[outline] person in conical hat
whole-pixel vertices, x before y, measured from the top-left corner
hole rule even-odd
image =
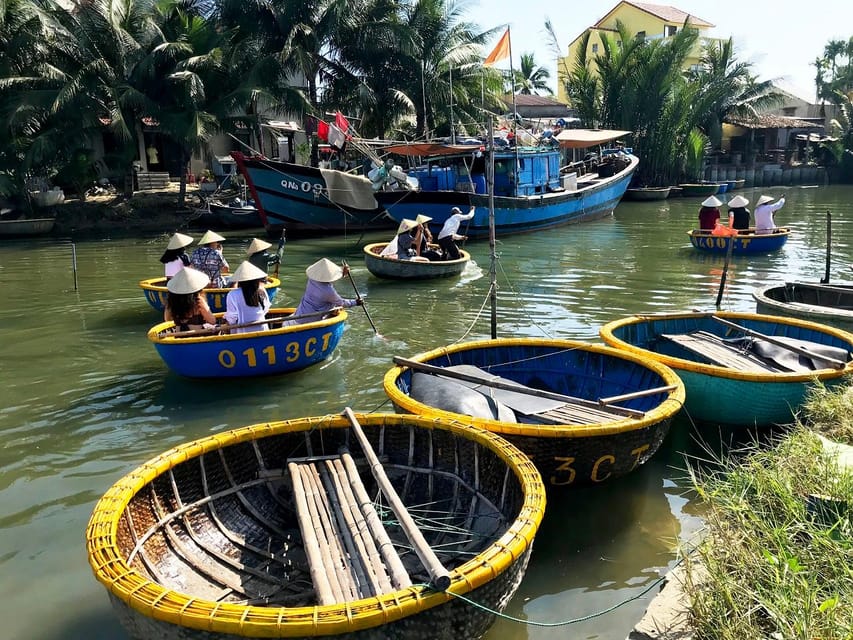
[[[190,264],[190,259],[186,252],[186,247],[192,244],[193,238],[187,235],[179,233],[175,233],[171,237],[164,253],[160,258],[160,262],[164,264],[164,272],[167,282],[180,270]]]
[[[767,195],[762,195],[758,200],[754,211],[755,219],[756,234],[766,234],[773,233],[776,229],[776,225],[773,214],[785,205],[784,196],[774,203],[775,198]]]
[[[226,311],[223,318],[226,323],[233,325],[252,323],[259,323],[253,326],[231,329],[229,333],[242,333],[268,330],[268,325],[262,322],[271,306],[267,291],[263,285],[268,274],[247,260],[242,262],[231,278],[232,282],[237,283],[238,287],[227,294],[226,299]]]
[[[222,243],[226,238],[208,229],[199,241],[199,246],[193,253],[191,257],[191,265],[196,269],[207,274],[210,279],[210,286],[216,288],[223,288],[227,286],[225,275],[229,273],[230,268],[222,252]]]
[[[296,310],[293,315],[300,316],[313,315],[299,319],[285,322],[285,326],[318,321],[328,316],[325,312],[338,308],[347,308],[363,304],[362,298],[352,299],[342,298],[335,289],[332,283],[340,279],[349,272],[347,267],[342,268],[326,258],[322,258],[307,268],[306,273],[308,279],[304,293]]]
[[[719,207],[723,204],[719,199],[712,195],[701,203],[701,207],[699,213],[699,228],[702,230],[713,230],[720,218],[720,214]]]
[[[397,230],[397,259],[402,260],[411,260],[416,254],[414,241],[415,239],[412,231],[418,227],[418,225],[415,220],[407,219],[403,219],[400,223]]]
[[[732,198],[728,203],[729,215],[729,227],[733,229],[742,230],[750,229],[750,211],[746,208],[750,201],[743,196],[739,195]]]
[[[272,246],[271,243],[265,241],[257,238],[253,238],[246,251],[248,261],[256,267],[268,272],[270,265],[277,264],[279,259],[277,254],[271,254],[266,251]],[[231,281],[235,281],[232,276]]]
[[[164,314],[164,321],[173,321],[179,332],[204,328],[205,325],[215,325],[216,319],[210,310],[203,290],[209,282],[207,275],[190,267],[183,267],[167,283],[168,290]]]

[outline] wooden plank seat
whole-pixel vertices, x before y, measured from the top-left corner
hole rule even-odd
[[[616,411],[604,405],[596,407],[586,404],[566,403],[559,407],[533,414],[522,415],[521,422],[527,422],[553,424],[563,424],[586,425],[612,421],[632,417],[637,418],[637,415],[626,416],[624,412]]]
[[[341,455],[288,460],[288,469],[292,481],[299,525],[305,545],[311,575],[319,605],[338,604],[391,592],[411,586],[411,580],[369,497],[353,460],[348,452]]]
[[[787,372],[791,370],[778,365],[728,342],[713,333],[702,331],[695,331],[687,334],[661,334],[661,337],[674,343],[693,353],[703,357],[712,364],[744,372],[769,373]]]

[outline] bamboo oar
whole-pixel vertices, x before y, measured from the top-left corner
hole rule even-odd
[[[348,277],[356,295],[357,299],[362,301],[361,307],[364,311],[367,318],[377,337],[381,337],[368,311],[367,307],[358,290],[349,268],[349,266],[344,260],[343,265],[346,269]]]
[[[379,460],[356,417],[350,408],[346,407],[343,412],[350,423],[354,434],[368,462],[374,478],[381,489],[408,539],[430,576],[432,586],[439,591],[445,591],[451,586],[451,579],[448,570],[443,566],[433,550],[429,545],[388,478]]]
[[[724,265],[721,277],[720,285],[715,306],[719,309],[724,292],[729,266],[735,241],[735,235],[729,235],[728,238],[729,242],[728,243],[724,261]]]
[[[320,316],[340,311],[342,307],[333,307],[332,309],[305,314],[295,315],[283,315],[245,323],[217,325],[216,329],[203,329],[177,332],[171,335],[182,338],[189,337],[212,335],[217,335],[233,329],[252,327],[277,322],[303,319]]]
[[[829,363],[840,369],[845,367],[847,363],[831,357],[818,354],[808,350],[808,349],[787,343],[775,337],[771,336],[755,331],[714,315],[711,315],[712,319],[725,325],[742,332],[747,335],[758,338],[785,349],[810,358],[816,358]]]
[[[393,360],[395,364],[426,373],[469,382],[488,387],[574,404],[591,407],[599,407],[606,404],[600,400],[595,401],[556,393],[501,381],[485,379],[459,372],[395,356]],[[632,417],[643,417],[646,412],[619,406],[614,406],[607,404],[608,408],[617,413]]]

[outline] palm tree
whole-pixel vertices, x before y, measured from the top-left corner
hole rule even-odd
[[[548,70],[536,64],[533,53],[522,53],[520,61],[520,69],[514,72],[513,85],[513,92],[525,95],[536,94],[541,91],[553,96],[553,91],[548,85],[546,81],[551,78]]]

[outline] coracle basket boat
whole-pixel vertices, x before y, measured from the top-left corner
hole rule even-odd
[[[455,640],[480,637],[511,598],[524,574],[545,505],[544,486],[534,466],[521,452],[501,438],[465,424],[413,416],[347,414],[260,424],[214,435],[175,448],[147,462],[112,486],[96,505],[86,533],[89,562],[132,639],[205,639],[333,637],[347,639],[425,638]],[[439,581],[421,562],[422,545],[412,543],[404,520],[410,518],[446,572]],[[400,517],[381,479],[384,473],[407,517]],[[464,595],[482,605],[476,608],[451,594]]]
[[[156,310],[162,313],[165,309],[168,291],[165,277],[158,277],[140,281],[139,285],[142,289],[149,304]],[[234,289],[232,288],[208,288],[204,289],[209,308],[213,313],[226,312],[226,304],[225,300],[228,293]],[[275,296],[280,286],[280,279],[270,275],[264,285],[270,300],[274,302]]]
[[[752,295],[756,302],[756,312],[766,314],[797,318],[823,324],[847,331],[853,331],[853,285],[798,282],[788,282],[767,285],[754,290]]]
[[[55,224],[55,218],[49,217],[47,218],[26,218],[11,220],[0,220],[0,237],[19,237],[43,235],[50,233],[53,229]]]
[[[602,346],[571,340],[499,339],[470,342],[436,349],[407,359],[394,358],[398,366],[385,373],[384,389],[398,411],[466,421],[507,438],[533,460],[549,488],[595,484],[627,474],[648,460],[658,449],[669,430],[671,421],[681,408],[686,394],[682,383],[672,370],[655,362]]]
[[[363,249],[365,264],[370,273],[380,278],[395,279],[428,279],[457,276],[461,274],[470,260],[470,253],[460,249],[460,258],[455,260],[429,261],[401,260],[379,255],[388,243],[374,243],[366,245]]]
[[[727,253],[730,241],[734,242],[732,249],[732,254],[763,254],[781,249],[786,243],[790,234],[790,228],[777,228],[772,233],[764,234],[756,234],[754,228],[742,230],[736,235],[731,236],[721,235],[716,235],[710,230],[693,229],[687,232],[693,247],[702,251],[723,254]]]
[[[691,418],[703,422],[739,427],[790,423],[807,396],[808,389],[817,381],[829,387],[842,384],[852,372],[853,335],[824,325],[800,320],[760,314],[725,312],[672,312],[668,313],[630,316],[607,323],[600,330],[600,336],[606,344],[667,365],[677,372],[686,387],[685,409]]]

